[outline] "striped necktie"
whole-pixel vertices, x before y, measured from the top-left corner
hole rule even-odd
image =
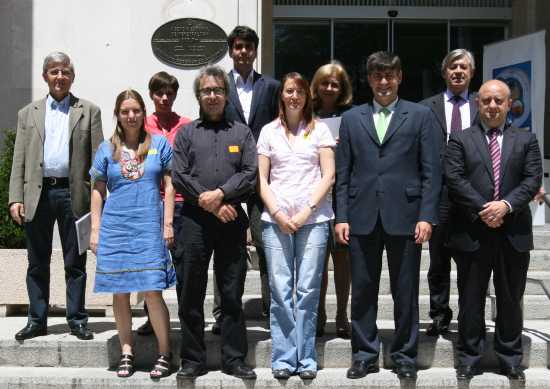
[[[491,157],[493,170],[494,182],[494,191],[493,200],[500,200],[500,172],[501,156],[501,152],[500,147],[498,143],[498,137],[502,131],[498,128],[494,128],[489,130],[488,134],[489,136],[489,149]]]
[[[379,139],[380,143],[382,143],[385,136],[388,125],[388,117],[390,113],[390,112],[387,108],[383,107],[379,110],[378,115],[378,117],[375,125],[377,134]]]

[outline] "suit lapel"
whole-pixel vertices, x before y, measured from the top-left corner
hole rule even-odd
[[[234,75],[233,71],[230,71],[229,76],[230,89],[229,94],[229,99],[235,108],[237,112],[242,123],[246,123],[243,110],[237,93],[234,77]]]
[[[478,106],[476,100],[477,93],[470,93],[469,96],[470,119],[470,121],[472,126],[476,124],[478,119]]]
[[[253,91],[248,124],[250,126],[254,119],[258,104],[262,101],[262,97],[264,90],[264,81],[263,77],[259,74],[253,70]]]
[[[501,161],[500,178],[502,183],[503,174],[506,170],[506,167],[512,153],[513,147],[515,141],[516,133],[512,128],[508,127],[508,128],[504,130],[503,134],[501,154]]]
[[[79,120],[81,119],[83,110],[80,102],[78,98],[77,98],[71,94],[70,97],[69,120],[69,139],[72,139],[72,134]]]
[[[45,136],[45,121],[46,107],[47,97],[36,102],[34,106],[33,115],[34,124],[37,131],[42,142],[44,144]]]
[[[379,147],[381,144],[378,137],[373,119],[373,110],[372,105],[368,103],[363,106],[361,118],[361,124],[368,134]]]
[[[443,92],[442,94],[432,100],[432,111],[434,112],[435,116],[441,127],[445,140],[447,137],[447,125],[445,117],[445,109],[444,102],[445,96]]]
[[[488,144],[485,136],[483,128],[480,126],[476,125],[472,133],[474,138],[473,140],[483,161],[486,168],[491,178],[494,182],[493,170],[492,161],[490,155]]]
[[[398,100],[396,105],[395,110],[391,118],[390,122],[383,140],[382,144],[386,143],[395,133],[401,126],[408,116],[408,112],[402,109],[402,104],[400,104],[400,100]]]

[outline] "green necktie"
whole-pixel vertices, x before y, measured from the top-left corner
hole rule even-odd
[[[377,121],[375,125],[376,126],[376,130],[380,143],[382,143],[388,126],[388,117],[390,113],[390,111],[386,108],[384,107],[379,110]]]

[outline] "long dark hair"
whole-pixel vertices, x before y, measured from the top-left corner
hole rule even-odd
[[[117,96],[114,110],[114,114],[117,119],[117,124],[114,132],[110,140],[114,147],[112,160],[118,161],[120,160],[121,148],[125,141],[125,136],[123,128],[118,119],[120,108],[123,102],[129,99],[133,99],[137,101],[143,112],[143,121],[140,129],[138,149],[136,153],[136,157],[139,161],[143,161],[146,157],[151,143],[151,136],[145,129],[145,122],[146,112],[144,100],[138,92],[132,89],[129,89],[122,92]]]

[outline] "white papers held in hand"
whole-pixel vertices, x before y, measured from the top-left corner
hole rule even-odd
[[[89,212],[80,218],[75,222],[76,230],[78,245],[79,254],[84,254],[89,247],[91,230],[91,213]]]

